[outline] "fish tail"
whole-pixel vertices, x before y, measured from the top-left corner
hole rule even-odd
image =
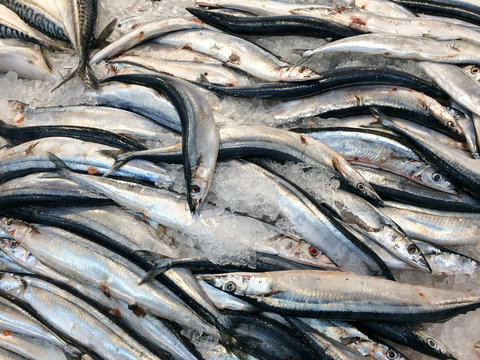
[[[48,157],[51,162],[55,164],[58,173],[63,177],[67,178],[70,176],[71,170],[66,163],[59,158],[55,154],[48,152]]]
[[[63,79],[58,85],[53,88],[51,92],[53,92],[78,75],[87,85],[97,90],[99,86],[99,82],[95,74],[89,65],[85,62],[81,62],[78,66]]]
[[[148,271],[145,277],[140,281],[138,285],[145,284],[143,283],[149,282],[155,279],[155,277],[163,273],[172,267],[173,261],[171,258],[163,258],[165,259],[160,259],[156,260],[154,265],[152,269]]]

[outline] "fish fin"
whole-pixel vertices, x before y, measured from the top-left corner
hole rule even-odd
[[[120,150],[98,150],[100,151],[96,151],[100,154],[107,157],[114,158],[114,159],[120,155],[124,153],[124,151]]]
[[[63,177],[67,178],[70,176],[71,170],[66,163],[59,158],[54,154],[50,152],[47,152],[49,160],[53,163],[54,163],[57,169],[58,174],[59,174]]]
[[[46,49],[44,47],[40,46],[40,50],[45,63],[45,64],[50,71],[53,71],[53,67],[51,61],[50,61],[48,56],[47,55]]]
[[[117,161],[117,159],[110,169],[101,176],[104,177],[108,177],[114,173],[126,164],[126,161]]]
[[[137,285],[141,285],[145,283],[153,281],[155,277],[163,273],[172,267],[173,263],[173,259],[169,258],[164,258],[166,259],[160,259],[155,261],[155,264],[152,269],[148,271],[146,275]]]
[[[115,19],[105,26],[104,28],[95,40],[92,41],[92,48],[96,48],[100,45],[107,43],[108,45],[107,39],[113,32],[117,26],[118,20],[116,17]]]
[[[377,119],[378,123],[388,128],[392,129],[393,126],[394,128],[394,124],[390,117],[389,117],[377,107],[370,107],[370,110],[373,116]]]
[[[51,90],[51,94],[52,93],[59,88],[69,81],[76,77],[79,71],[79,67],[77,67],[77,68],[68,74],[64,78],[62,75],[62,81]]]
[[[84,82],[92,88],[96,90],[99,88],[99,81],[93,70],[88,63],[85,66],[85,72],[81,71],[80,76]]]
[[[158,253],[146,250],[137,250],[133,252],[136,254],[137,254],[142,257],[146,260],[150,262],[155,262],[161,259],[163,259],[166,257]]]

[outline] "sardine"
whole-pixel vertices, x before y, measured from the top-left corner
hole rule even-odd
[[[186,30],[174,32],[155,39],[154,41],[160,44],[164,44],[190,48],[196,51],[220,60],[227,66],[241,70],[255,77],[263,80],[272,82],[285,81],[301,81],[320,78],[320,76],[312,70],[306,67],[292,65],[280,60],[274,55],[266,51],[254,44],[246,40],[227,34],[205,29],[206,30]]]
[[[316,54],[346,52],[376,55],[400,59],[409,59],[419,61],[429,61],[454,64],[461,63],[480,64],[480,46],[461,40],[435,40],[427,38],[418,38],[387,34],[365,34],[335,41],[331,43],[312,50],[307,50],[303,52],[302,57],[309,57]]]
[[[55,77],[45,61],[43,55],[35,46],[13,39],[0,39],[0,72],[6,73],[10,71],[16,72],[21,78],[36,80],[53,80]]]
[[[458,314],[467,312],[480,307],[480,296],[460,291],[446,290],[424,286],[398,283],[390,280],[348,273],[304,270],[306,271],[285,271],[261,273],[237,273],[210,275],[202,275],[203,279],[216,287],[245,299],[259,307],[294,316],[325,317],[365,321],[371,320],[380,321],[415,322],[432,321],[449,318]]]

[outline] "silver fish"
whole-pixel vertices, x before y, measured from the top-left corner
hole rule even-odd
[[[159,38],[155,39],[156,43],[190,48],[196,51],[215,58],[221,61],[226,65],[243,71],[262,80],[274,82],[281,81],[302,81],[310,79],[314,80],[320,77],[316,72],[303,66],[294,66],[280,60],[275,56],[252,43],[243,39],[227,34],[204,29],[206,30],[185,30],[165,35]]]
[[[49,360],[67,360],[67,357],[61,349],[50,343],[39,339],[9,331],[4,330],[3,336],[0,336],[0,347],[4,348],[28,359]]]
[[[119,355],[122,359],[135,360],[142,359],[155,360],[160,359],[148,351],[119,327],[95,308],[64,290],[45,281],[27,276],[19,276],[6,273],[2,273],[0,281],[0,291],[13,297],[26,302],[57,331],[71,338],[75,338],[77,342],[90,349],[100,356],[107,358]]]
[[[46,63],[42,53],[33,45],[12,39],[0,39],[0,71],[5,73],[12,71],[18,74],[22,78],[36,80],[52,80],[56,78]]]
[[[349,52],[376,55],[380,55],[393,58],[408,59],[419,61],[429,61],[454,64],[457,63],[463,64],[467,63],[480,64],[480,46],[461,40],[435,40],[427,38],[417,38],[386,34],[366,34],[339,40],[312,50],[307,50],[303,52],[302,57],[308,57],[317,54]]]
[[[159,60],[174,61],[191,62],[214,65],[214,64],[218,65],[222,64],[222,62],[209,56],[199,53],[187,48],[180,48],[173,46],[164,45],[148,42],[148,43],[139,45],[124,53],[125,56],[148,57]]]
[[[480,307],[480,295],[461,291],[446,290],[417,285],[404,284],[389,280],[350,273],[301,270],[299,271],[282,271],[262,273],[233,273],[201,276],[204,280],[222,290],[247,299],[254,304],[263,308],[273,309],[284,314],[333,317],[339,319],[346,319],[407,322],[412,321],[418,322],[445,319]]]

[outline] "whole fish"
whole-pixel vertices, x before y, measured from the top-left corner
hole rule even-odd
[[[91,65],[95,64],[103,60],[113,57],[122,53],[139,44],[168,33],[185,29],[196,28],[205,29],[210,27],[198,19],[186,19],[182,17],[177,17],[175,18],[168,18],[149,22],[140,26],[134,26],[132,31],[124,35],[96,53],[90,60]]]
[[[102,153],[102,151],[110,151],[115,150],[115,148],[74,139],[58,138],[45,138],[24,143],[11,148],[0,149],[1,159],[0,164],[1,172],[0,181],[5,181],[34,172],[43,171],[50,171],[55,169],[55,167],[48,158],[49,153],[54,152],[61,154],[64,159],[69,162],[74,169],[94,174],[103,173],[113,166],[113,158]],[[167,176],[167,172],[162,168],[146,162],[138,162],[129,164],[130,168],[123,167],[121,171],[111,175],[124,177],[123,176],[139,180],[152,182],[167,183],[173,181]]]
[[[46,2],[41,0],[1,0],[0,3],[6,6],[18,14],[22,19],[46,34],[55,38],[66,42],[70,41],[66,34],[60,15],[54,1],[50,2]]]
[[[272,82],[285,81],[302,81],[312,79],[318,79],[321,77],[312,70],[306,67],[292,65],[280,60],[274,55],[246,40],[227,34],[205,29],[199,30],[184,30],[165,35],[154,40],[157,43],[191,48],[196,51],[215,58],[221,61],[227,66],[241,70],[259,79]]]
[[[240,125],[236,126],[220,128],[220,141],[219,154],[223,157],[260,156],[267,156],[287,160],[299,161],[323,169],[331,173],[350,188],[362,195],[377,201],[381,201],[380,197],[374,192],[368,183],[364,181],[341,155],[320,141],[295,133],[260,125]],[[169,158],[178,158],[181,154],[178,143],[169,147],[147,150],[139,152],[121,154],[116,159],[120,164],[133,159],[149,159],[164,160]]]
[[[55,107],[35,108],[25,105],[11,102],[11,108],[15,115],[12,125],[21,126],[47,126],[54,125],[75,126],[80,123],[86,127],[96,127],[133,139],[159,141],[171,132],[151,120],[137,114],[127,111],[110,107],[81,105],[77,106],[67,106]]]
[[[184,177],[186,182],[187,200],[191,213],[195,214],[207,196],[217,161],[220,137],[209,103],[199,89],[186,81],[165,75],[158,75],[153,76],[145,75],[121,75],[106,79],[108,82],[113,81],[123,82],[128,84],[147,85],[164,94],[174,105],[179,115],[182,129],[182,146]]]
[[[307,16],[296,16],[292,15],[276,16],[235,16],[226,12],[212,11],[207,11],[195,8],[186,8],[190,13],[208,24],[227,32],[239,35],[267,35],[280,36],[284,35],[289,36],[310,36],[314,37],[338,39],[350,36],[357,35],[359,32],[352,30],[345,26],[335,24],[335,23]]]
[[[480,215],[473,213],[458,213],[446,211],[431,210],[419,207],[389,202],[380,210],[384,213],[404,229],[407,234],[413,238],[429,242],[440,246],[457,245],[474,245],[478,244],[480,237]]]
[[[150,57],[142,57],[131,55],[122,55],[108,62],[114,66],[120,67],[124,64],[127,66],[131,65],[135,67],[135,71],[142,70],[147,71],[149,70],[155,73],[163,73],[186,80],[198,83],[206,82],[213,84],[231,87],[248,84],[245,78],[236,72],[219,64],[208,64],[192,62],[161,60]],[[122,68],[115,70],[115,74],[123,74]]]
[[[89,64],[90,44],[93,38],[95,30],[95,25],[97,17],[97,8],[98,4],[97,0],[74,0],[70,1],[60,0],[54,0],[58,11],[62,19],[65,31],[73,46],[76,53],[79,58],[77,67],[71,72],[65,76],[62,82],[51,91],[55,90],[73,78],[78,75],[88,86],[97,89],[99,85],[97,77],[91,68]]]
[[[83,283],[100,289],[105,293],[132,306],[136,306],[144,311],[149,311],[156,315],[179,323],[184,326],[197,328],[210,333],[216,333],[211,327],[191,310],[174,294],[158,282],[139,284],[144,276],[144,271],[139,267],[110,251],[89,241],[62,230],[44,226],[36,226],[34,231],[29,224],[3,219],[1,227],[35,256],[46,265],[66,276],[72,277]],[[54,254],[43,252],[39,244],[45,245],[53,239],[58,245],[57,250]],[[90,271],[85,272],[81,269],[90,264],[95,264]]]
[[[0,37],[5,38],[16,38],[31,42],[52,49],[63,50],[67,47],[63,43],[53,40],[39,31],[31,27],[27,24],[14,12],[7,7],[0,4]]]
[[[18,74],[22,78],[36,80],[53,80],[55,77],[45,60],[42,53],[34,46],[14,39],[0,39],[0,72],[5,73],[12,71]]]
[[[462,40],[478,44],[480,43],[477,39],[480,34],[479,30],[470,27],[449,23],[439,20],[417,17],[405,18],[387,17],[376,14],[360,9],[347,9],[339,11],[317,8],[314,7],[310,9],[306,8],[291,11],[291,14],[316,17],[349,27],[367,33],[380,33],[395,34],[407,37],[416,37],[420,38],[427,37],[431,39],[442,40]]]
[[[446,290],[424,286],[398,283],[390,280],[349,273],[305,270],[303,271],[284,271],[261,273],[238,273],[207,275],[201,276],[205,281],[225,291],[245,299],[259,307],[290,315],[296,315],[365,321],[371,320],[380,321],[415,322],[432,321],[449,318],[458,314],[467,312],[480,307],[480,296],[466,293],[462,291]]]
[[[267,112],[268,116],[272,117],[276,124],[282,124],[295,123],[297,120],[317,115],[323,118],[334,117],[340,117],[363,114],[367,113],[372,106],[378,107],[388,115],[404,118],[447,131],[458,136],[463,134],[455,118],[437,101],[421,93],[406,88],[390,86],[367,86],[333,90],[306,98],[282,103],[272,107]]]
[[[309,57],[316,54],[347,52],[377,55],[400,59],[409,59],[419,61],[427,61],[456,64],[480,64],[479,46],[462,40],[435,40],[427,38],[418,38],[387,34],[365,34],[335,41],[331,43],[312,50],[307,50],[302,53],[302,57]]]
[[[2,273],[0,281],[0,292],[13,297],[29,305],[35,312],[49,323],[52,328],[67,337],[74,338],[80,344],[102,357],[108,358],[115,354],[120,354],[122,358],[131,360],[146,359],[160,359],[141,345],[107,317],[88,303],[60,288],[45,281],[29,276],[20,276],[6,273]],[[56,312],[55,309],[62,309]]]

